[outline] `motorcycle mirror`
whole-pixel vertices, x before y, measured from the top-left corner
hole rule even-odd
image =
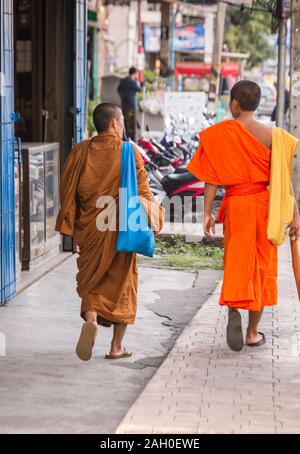
[[[149,132],[150,130],[148,123],[146,126],[146,131]]]
[[[141,129],[141,126],[138,120],[137,120],[136,124],[138,129]]]

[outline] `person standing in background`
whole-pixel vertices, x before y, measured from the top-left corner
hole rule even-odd
[[[135,137],[136,113],[138,109],[137,93],[142,91],[141,85],[138,81],[137,77],[138,73],[136,67],[131,67],[129,70],[129,75],[120,81],[118,88],[118,92],[121,98],[122,110],[124,118],[126,132],[128,137],[134,141]]]

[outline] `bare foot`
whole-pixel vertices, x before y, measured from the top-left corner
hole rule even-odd
[[[94,342],[95,342],[98,332],[99,326],[97,322],[98,321],[92,321],[88,323],[92,323],[96,328],[95,334],[94,337]]]
[[[258,333],[259,332],[253,333],[248,333],[248,331],[246,337],[245,342],[247,345],[256,343],[262,340],[263,340],[263,338],[262,334]]]
[[[95,314],[92,312],[86,312],[85,315],[85,321],[91,323],[96,327],[95,338],[95,340],[98,332],[99,326],[97,322],[97,318],[95,318]]]
[[[129,352],[128,352],[126,348],[122,346],[120,347],[112,346],[110,351],[109,354],[116,355],[122,354],[125,353],[131,353]]]
[[[132,352],[130,352],[124,347],[122,347],[118,349],[113,349],[112,347],[108,355],[107,353],[105,356],[106,359],[115,359],[131,357],[132,356]]]

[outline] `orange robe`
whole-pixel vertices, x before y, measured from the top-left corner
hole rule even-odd
[[[200,145],[187,169],[199,179],[211,184],[226,186],[226,193],[218,215],[219,222],[223,222],[224,240],[224,276],[220,300],[220,304],[235,308],[259,311],[265,306],[274,306],[277,302],[277,247],[267,239],[267,227],[269,200],[268,187],[270,176],[271,151],[258,141],[242,124],[234,120],[226,120],[210,127],[200,133]]]
[[[119,216],[119,201],[120,165],[122,142],[117,135],[109,133],[102,133],[89,141],[85,141],[75,147],[71,153],[66,163],[62,174],[60,190],[61,208],[57,218],[56,229],[66,235],[73,236],[80,249],[80,254],[77,260],[78,271],[77,278],[77,291],[82,300],[81,309],[81,314],[83,318],[86,311],[95,311],[98,315],[98,323],[109,327],[112,323],[124,324],[133,324],[136,316],[138,276],[136,253],[116,253],[117,230],[100,231],[97,226],[97,220],[102,213],[106,207],[97,207],[97,200],[102,196],[112,197],[116,211],[116,224],[118,228]],[[135,150],[139,196],[147,203],[152,204],[152,195],[148,183],[148,176],[141,158],[137,150]],[[160,219],[161,224],[158,230],[162,227],[162,219]]]

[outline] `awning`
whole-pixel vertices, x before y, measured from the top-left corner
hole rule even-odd
[[[199,62],[182,62],[176,64],[175,75],[178,76],[179,74],[187,76],[196,76],[205,77],[210,75],[211,68],[211,64],[207,63]],[[222,66],[221,72],[222,78],[230,75],[236,77],[240,75],[240,64],[232,62],[224,62],[220,65]]]

